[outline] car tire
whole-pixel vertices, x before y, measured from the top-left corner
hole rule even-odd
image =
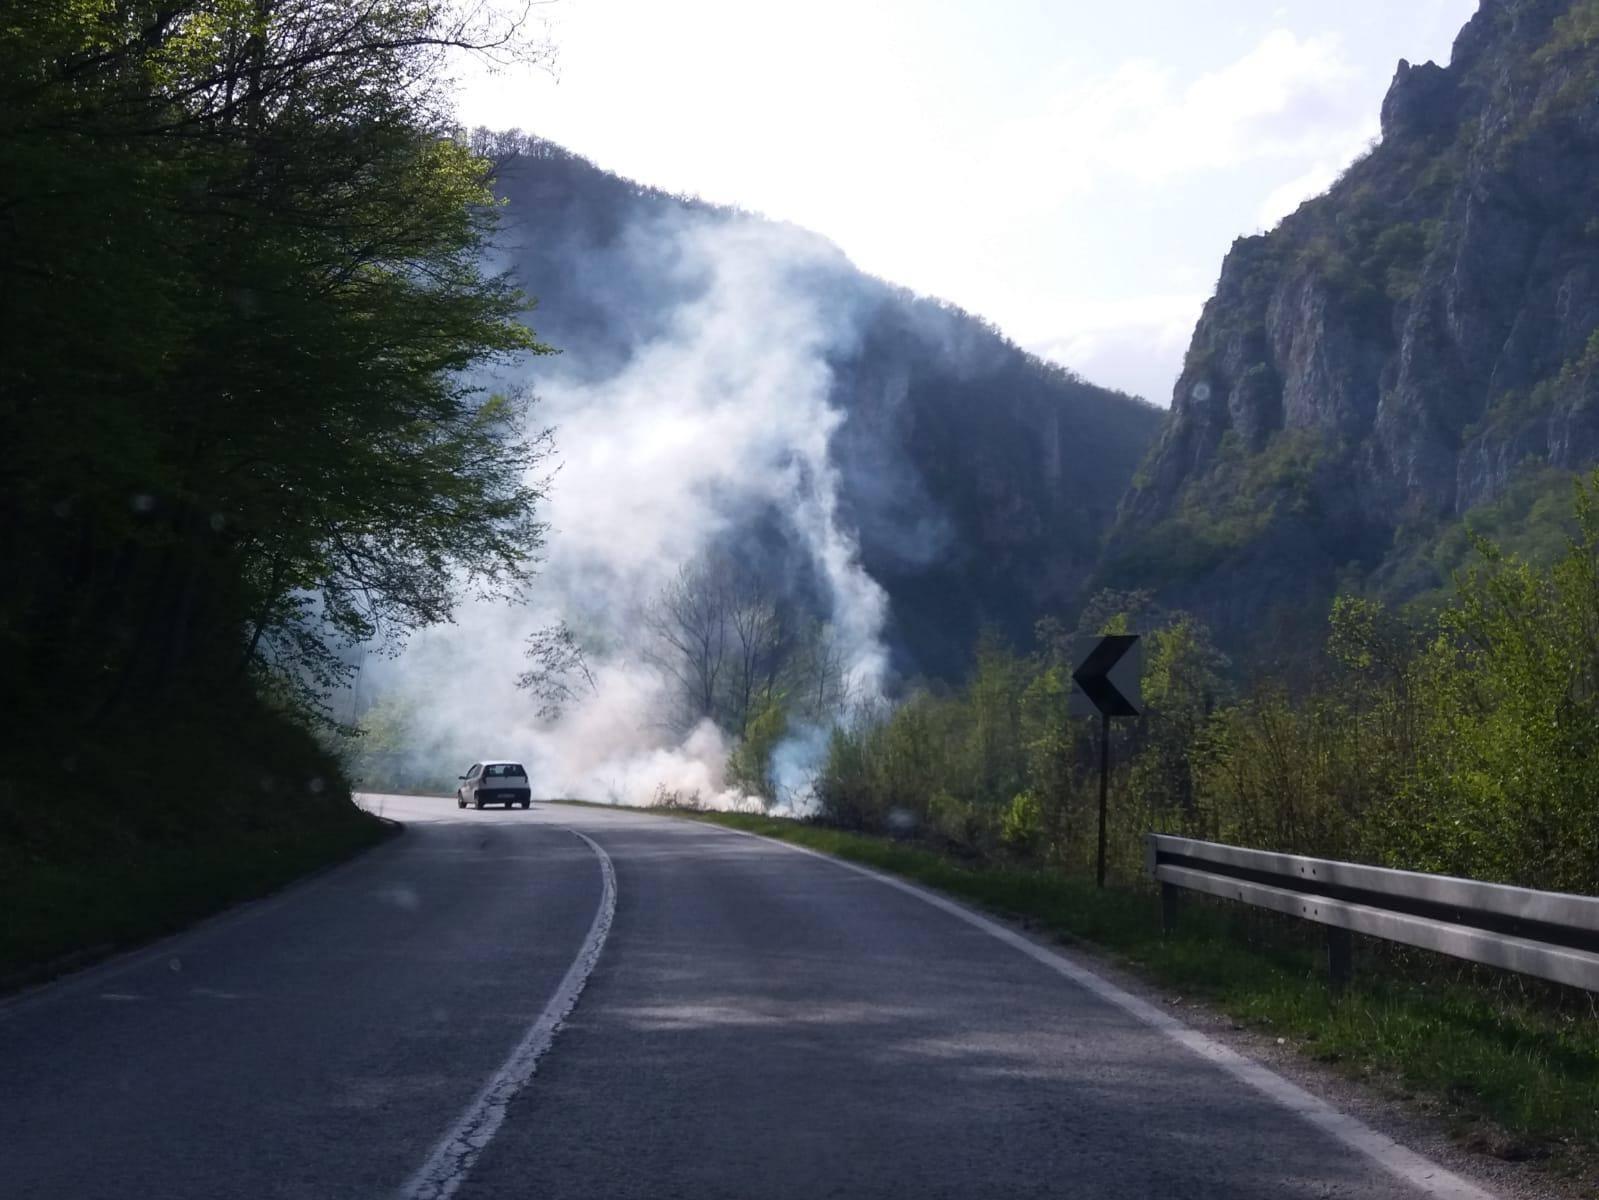
[[[521,806],[524,810],[528,810],[530,808],[531,800],[525,800],[521,802]]]
[[[458,809],[464,809],[466,806],[464,798],[458,790],[457,797]]]
[[[477,810],[483,810],[485,806],[484,801],[479,797],[474,800],[474,808]]]

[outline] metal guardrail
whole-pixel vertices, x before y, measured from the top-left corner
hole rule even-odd
[[[1180,890],[1195,891],[1317,922],[1327,927],[1329,972],[1334,990],[1341,991],[1351,978],[1351,934],[1362,934],[1599,992],[1599,898],[1541,891],[1464,879],[1249,849],[1165,835],[1146,835],[1146,866],[1161,888],[1163,926],[1170,932],[1177,922]]]

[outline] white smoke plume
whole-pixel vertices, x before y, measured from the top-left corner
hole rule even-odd
[[[663,719],[669,685],[648,662],[641,627],[642,611],[680,569],[757,510],[785,513],[809,574],[823,583],[828,620],[854,696],[874,698],[885,680],[885,593],[860,567],[855,540],[839,521],[837,473],[829,460],[829,442],[843,415],[831,406],[829,356],[849,351],[854,320],[814,280],[837,274],[844,261],[834,246],[796,229],[752,220],[705,221],[674,214],[630,233],[665,245],[675,269],[694,285],[661,332],[649,334],[613,372],[597,376],[590,364],[542,358],[529,366],[535,424],[554,426],[559,467],[545,514],[551,525],[545,563],[525,605],[467,604],[452,625],[425,631],[396,660],[370,666],[368,692],[409,710],[411,746],[430,761],[464,765],[489,756],[527,761],[537,794],[646,805],[664,789],[725,809],[750,801],[724,780],[729,740],[708,721],[677,737]],[[554,720],[540,720],[538,700],[515,687],[528,634],[564,620],[586,647],[592,679]],[[773,758],[781,795],[764,799],[804,805],[807,778],[826,746],[825,730],[797,729]]]

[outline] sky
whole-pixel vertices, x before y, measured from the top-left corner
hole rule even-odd
[[[1305,199],[1320,192],[1377,136],[1380,104],[1400,58],[1447,63],[1452,41],[1478,0],[815,0],[802,4],[716,0],[552,0],[537,7],[556,52],[550,69],[458,67],[460,117],[466,125],[535,132],[634,180],[791,222],[830,237],[863,270],[982,315],[1018,343],[1099,383],[1167,403],[1195,322],[1233,239],[1268,229]]]

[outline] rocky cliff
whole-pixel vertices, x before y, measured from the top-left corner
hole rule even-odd
[[[1599,459],[1599,7],[1595,0],[1486,0],[1460,34],[1448,66],[1401,62],[1382,109],[1382,139],[1325,194],[1305,204],[1272,232],[1236,242],[1195,332],[1162,434],[1124,500],[1101,572],[1103,583],[1154,586],[1168,602],[1199,610],[1233,637],[1276,621],[1318,621],[1335,587],[1366,585],[1403,595],[1438,583],[1417,561],[1417,547],[1483,506],[1502,502],[1525,473],[1586,467]]]

